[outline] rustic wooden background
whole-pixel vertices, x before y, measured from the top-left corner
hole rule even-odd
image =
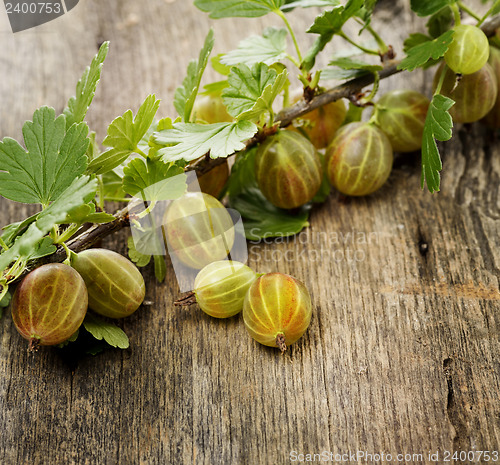
[[[419,189],[419,159],[414,155],[399,158],[388,184],[373,196],[341,202],[336,194],[312,213],[310,229],[295,241],[250,245],[251,265],[261,272],[277,270],[295,275],[306,283],[314,297],[314,315],[308,333],[284,355],[257,344],[247,336],[241,316],[218,322],[194,307],[187,310],[172,307],[179,290],[170,270],[166,283],[156,285],[151,268],[145,269],[147,299],[153,302],[122,323],[131,340],[131,347],[71,361],[55,349],[46,349],[30,357],[7,312],[0,324],[0,464],[289,464],[291,453],[350,452],[423,454],[425,458],[404,463],[430,463],[427,453],[456,450],[500,450],[499,282],[500,278],[500,143],[491,133],[476,125],[456,128],[453,141],[443,146],[444,169],[441,193],[433,196]],[[211,23],[216,27],[217,53],[233,48],[239,39],[280,22],[274,18],[211,21],[187,0],[110,1],[84,0],[70,14],[38,28],[12,35],[3,8],[0,13],[0,136],[20,137],[22,121],[30,118],[35,108],[46,103],[61,112],[80,75],[103,40],[111,40],[111,48],[88,122],[103,139],[107,123],[130,107],[135,110],[147,94],[154,92],[163,99],[161,115],[172,115],[172,93],[182,80],[188,60],[196,56]],[[423,26],[410,14],[408,1],[381,1],[375,24],[399,52],[403,36]],[[386,79],[381,88],[408,87],[429,92],[429,76],[417,72]],[[0,226],[23,218],[32,209],[0,199]],[[315,10],[290,15],[300,31],[311,23]],[[126,230],[107,241],[109,247],[125,253]],[[331,50],[345,46],[337,40]]]

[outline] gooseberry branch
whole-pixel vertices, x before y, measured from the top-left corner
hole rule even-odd
[[[302,99],[293,105],[281,111],[275,118],[275,125],[262,131],[246,142],[246,148],[250,148],[260,142],[266,137],[276,132],[278,127],[287,127],[293,120],[327,104],[343,98],[349,99],[358,94],[366,87],[375,82],[375,75],[370,73],[346,82],[315,96],[309,100]],[[130,224],[130,215],[133,210],[140,202],[131,202],[127,207],[114,214],[115,218],[112,222],[84,227],[70,240],[66,244],[68,248],[74,252],[78,252],[88,249],[104,238]],[[50,255],[33,261],[16,281],[18,281],[34,269],[45,263],[55,263],[64,261],[67,257],[67,252],[63,246],[59,245],[57,251]],[[187,166],[186,171],[195,171],[200,175],[205,174],[217,166],[226,162],[226,158],[211,159],[208,155]],[[384,67],[378,74],[379,79],[384,79],[394,75],[401,71],[398,67],[400,60],[389,60],[384,62]],[[481,25],[482,31],[489,37],[495,34],[496,29],[500,27],[500,14],[485,20]]]

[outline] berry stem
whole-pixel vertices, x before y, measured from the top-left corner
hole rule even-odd
[[[32,337],[30,340],[28,348],[28,352],[31,353],[37,352],[39,348],[40,344],[39,339],[35,337]]]
[[[279,10],[275,10],[276,14],[282,19],[292,38],[292,39],[297,55],[298,60],[301,64],[302,60],[302,57],[295,34],[291,26],[284,13]]]
[[[463,2],[459,1],[458,4],[459,8],[473,18],[479,21],[481,20],[480,16],[478,15],[473,11],[466,5]]]
[[[476,26],[479,27],[483,24],[483,23],[491,14],[495,9],[497,9],[500,4],[500,0],[496,0],[494,4],[492,6],[486,13],[479,21]]]
[[[348,37],[344,32],[340,31],[339,35],[345,40],[352,45],[365,53],[373,55],[379,55],[379,52],[375,50],[371,49],[369,49],[357,43]]]
[[[287,349],[287,347],[285,341],[285,335],[282,333],[278,333],[276,337],[276,345],[281,351],[283,354]]]
[[[461,24],[461,20],[460,11],[457,5],[457,4],[453,3],[455,4],[450,5],[450,7],[452,10],[454,16],[455,26],[457,26]]]

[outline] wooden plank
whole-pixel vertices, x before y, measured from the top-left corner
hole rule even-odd
[[[500,446],[499,286],[500,270],[500,148],[483,128],[459,128],[453,141],[443,146],[444,164],[442,193],[432,196],[419,190],[419,160],[412,155],[398,158],[388,185],[371,197],[346,201],[334,194],[312,213],[311,228],[293,240],[249,245],[251,266],[261,272],[277,270],[295,275],[307,284],[314,298],[315,311],[309,332],[284,356],[249,339],[240,317],[218,322],[197,309],[173,308],[179,290],[171,272],[164,285],[155,284],[152,269],[146,268],[147,300],[154,302],[121,323],[131,338],[131,349],[72,361],[50,348],[30,357],[9,316],[3,317],[0,335],[0,464],[136,464],[194,463],[201,464],[289,464],[292,453],[351,452],[424,454],[423,458],[404,463],[431,463],[427,453],[454,449],[498,450]],[[196,56],[210,25],[216,27],[217,53],[232,48],[239,39],[279,21],[274,18],[211,21],[188,1],[102,2],[86,0],[62,19],[13,36],[4,20],[0,25],[2,76],[0,83],[0,136],[20,137],[20,125],[39,105],[48,104],[61,111],[81,72],[104,39],[112,42],[100,87],[87,120],[102,138],[108,122],[128,108],[136,109],[147,93],[154,92],[163,99],[161,114],[172,114],[172,96],[190,59]],[[418,27],[405,2],[381,2],[376,25],[394,45],[401,45],[401,38]],[[429,75],[418,72],[384,80],[381,91],[400,86],[429,91]],[[0,225],[20,219],[33,210],[1,200]],[[111,248],[125,254],[127,232],[123,230],[105,243]],[[291,17],[300,31],[312,22],[313,9]]]

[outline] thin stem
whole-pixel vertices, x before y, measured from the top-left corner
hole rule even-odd
[[[299,63],[303,62],[302,61],[302,57],[295,34],[292,28],[285,15],[282,11],[278,10],[275,10],[276,14],[284,21],[285,25],[289,32],[292,38],[297,55]]]
[[[497,8],[500,3],[500,0],[496,0],[492,7],[488,10],[486,14],[481,18],[477,24],[477,27],[480,27],[483,23],[491,14],[493,10]]]
[[[288,54],[286,55],[287,59],[291,61],[297,68],[300,68],[300,63],[292,56]]]
[[[1,237],[0,238],[0,247],[4,249],[4,251],[7,251],[9,248]]]
[[[455,4],[450,5],[450,7],[452,10],[454,17],[455,24],[456,26],[461,24],[460,10],[459,9],[457,5],[457,4],[453,3]]]
[[[366,29],[367,29],[369,33],[373,36],[379,47],[381,55],[387,53],[388,49],[389,49],[387,45],[375,30],[369,25],[368,25]]]
[[[341,31],[339,34],[342,38],[352,45],[359,49],[365,53],[373,55],[379,55],[379,52],[375,50],[371,49],[369,49],[357,43],[348,37],[345,33]]]
[[[148,157],[142,150],[137,147],[136,147],[134,151],[138,154],[142,156],[143,158],[147,159]]]
[[[63,244],[73,236],[78,230],[80,226],[81,225],[75,224],[73,224],[65,230],[63,234],[59,237],[56,243]]]
[[[102,211],[104,208],[104,184],[103,180],[102,175],[98,175],[100,176],[97,176],[98,182],[99,202],[98,206],[99,206]]]
[[[380,76],[378,72],[374,72],[374,83],[373,88],[370,94],[366,98],[361,101],[364,103],[370,103],[378,92],[380,81]]]
[[[446,75],[447,70],[447,66],[445,65],[442,70],[441,73],[434,95],[439,95]]]
[[[459,8],[465,12],[470,16],[475,19],[479,21],[481,20],[480,16],[478,15],[473,11],[466,5],[463,2],[459,1],[458,4]]]
[[[122,202],[129,202],[133,199],[130,198],[114,197],[104,197],[104,201]]]

